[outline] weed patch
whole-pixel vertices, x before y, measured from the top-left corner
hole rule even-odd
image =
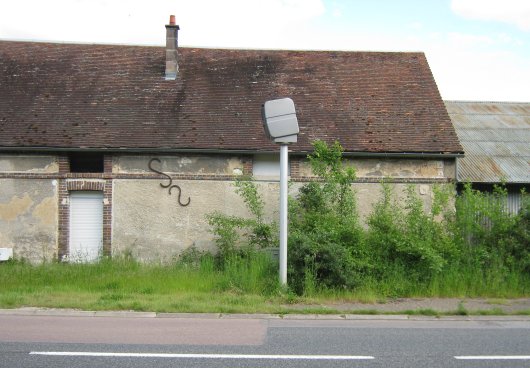
[[[412,297],[479,297],[502,298],[524,296],[530,294],[530,201],[526,193],[522,193],[522,209],[516,216],[506,210],[507,192],[503,186],[497,186],[490,195],[472,189],[470,185],[466,185],[455,200],[455,188],[449,184],[432,186],[432,199],[429,210],[425,208],[416,185],[408,185],[402,198],[395,191],[395,187],[383,181],[381,185],[381,196],[368,218],[366,228],[360,225],[354,189],[355,170],[342,162],[342,148],[337,141],[332,146],[316,140],[313,153],[308,156],[312,171],[320,179],[304,184],[300,189],[297,196],[289,200],[288,276],[290,289],[298,295],[307,297],[344,292],[348,295],[365,299]],[[226,216],[218,213],[209,217],[213,232],[218,242],[220,258],[223,264],[235,254],[242,258],[259,247],[271,246],[276,242],[272,230],[274,226],[263,221],[263,202],[253,181],[241,179],[235,183],[238,191],[254,218],[248,219]]]

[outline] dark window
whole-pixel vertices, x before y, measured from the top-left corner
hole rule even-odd
[[[70,159],[70,171],[78,173],[100,173],[104,172],[104,163],[103,154],[95,153],[72,153],[69,155]]]

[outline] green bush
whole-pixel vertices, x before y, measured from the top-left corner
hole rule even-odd
[[[217,267],[221,269],[232,267],[238,262],[246,262],[260,256],[257,252],[265,248],[276,246],[278,237],[276,222],[266,222],[264,218],[264,202],[260,196],[255,182],[249,177],[241,177],[235,181],[236,191],[242,198],[252,216],[251,218],[245,218],[237,216],[230,216],[217,212],[209,214],[206,217],[214,235],[214,240],[217,246],[218,250],[215,256]]]
[[[352,289],[360,284],[360,275],[356,270],[355,263],[351,252],[342,242],[327,237],[328,234],[322,232],[320,236],[315,233],[305,233],[301,231],[293,231],[289,237],[288,260],[289,286],[298,294],[304,294],[309,295],[321,288],[337,288]]]
[[[367,243],[370,248],[376,266],[374,275],[377,279],[382,280],[395,277],[396,268],[406,270],[409,279],[419,282],[427,281],[434,275],[442,271],[448,257],[457,253],[453,246],[451,233],[444,223],[436,219],[443,202],[447,199],[445,192],[439,189],[434,191],[433,211],[429,213],[425,211],[421,200],[417,195],[415,186],[409,185],[406,190],[406,197],[402,206],[398,205],[390,185],[382,182],[382,199],[375,204],[373,211],[368,219]]]
[[[313,172],[320,177],[323,181],[306,183],[300,190],[296,199],[291,199],[290,220],[290,232],[288,248],[288,271],[291,288],[298,294],[309,294],[319,288],[346,288],[351,289],[359,285],[363,269],[367,267],[365,254],[362,241],[362,230],[359,224],[354,193],[351,184],[356,177],[353,168],[345,168],[342,163],[342,148],[338,142],[330,146],[320,140],[313,143],[314,152],[308,156]]]
[[[338,142],[328,145],[321,141],[315,141],[313,153],[308,156],[311,167],[319,179],[303,184],[295,198],[289,198],[288,278],[291,291],[299,295],[312,296],[328,290],[368,293],[385,297],[478,295],[524,295],[530,291],[530,204],[527,195],[523,193],[523,207],[517,216],[506,212],[507,191],[504,186],[497,186],[492,194],[480,193],[467,184],[461,194],[455,197],[455,187],[449,184],[434,185],[430,211],[425,208],[415,185],[407,186],[404,199],[398,199],[389,183],[381,183],[381,199],[375,204],[364,228],[360,224],[353,185],[356,171],[342,162],[342,148]],[[215,213],[208,216],[218,249],[216,266],[221,270],[237,269],[236,274],[242,275],[253,271],[248,267],[259,249],[278,246],[278,230],[275,223],[264,221],[264,204],[253,181],[249,178],[242,178],[235,183],[237,193],[241,196],[252,216],[244,218]],[[269,273],[273,280],[278,280],[272,265]]]
[[[504,185],[494,187],[493,193],[485,193],[472,189],[471,184],[466,184],[461,194],[456,201],[457,212],[456,231],[458,235],[456,241],[460,242],[468,264],[473,263],[473,267],[477,267],[485,269],[500,268],[510,271],[510,270],[530,272],[530,252],[529,199],[526,193],[522,192],[522,207],[518,215],[514,215],[508,212],[506,206],[508,193]]]

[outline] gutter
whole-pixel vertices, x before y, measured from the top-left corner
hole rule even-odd
[[[154,154],[167,153],[191,153],[214,154],[243,154],[247,155],[264,154],[278,154],[278,150],[235,149],[196,149],[186,148],[182,149],[178,148],[87,148],[44,147],[0,147],[0,152],[31,152],[35,153],[44,152],[74,152],[107,153],[150,153]],[[343,152],[343,157],[392,158],[460,158],[465,157],[463,152],[440,153],[428,152]],[[291,151],[292,156],[306,156],[313,151]]]

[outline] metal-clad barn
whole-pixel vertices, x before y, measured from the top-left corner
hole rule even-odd
[[[487,191],[491,190],[494,184],[505,183],[509,193],[509,207],[512,212],[516,212],[520,206],[520,191],[524,188],[527,192],[530,187],[530,103],[498,102],[444,101],[449,114],[465,152],[465,156],[457,159],[457,182],[462,183],[471,182],[475,188]]]

